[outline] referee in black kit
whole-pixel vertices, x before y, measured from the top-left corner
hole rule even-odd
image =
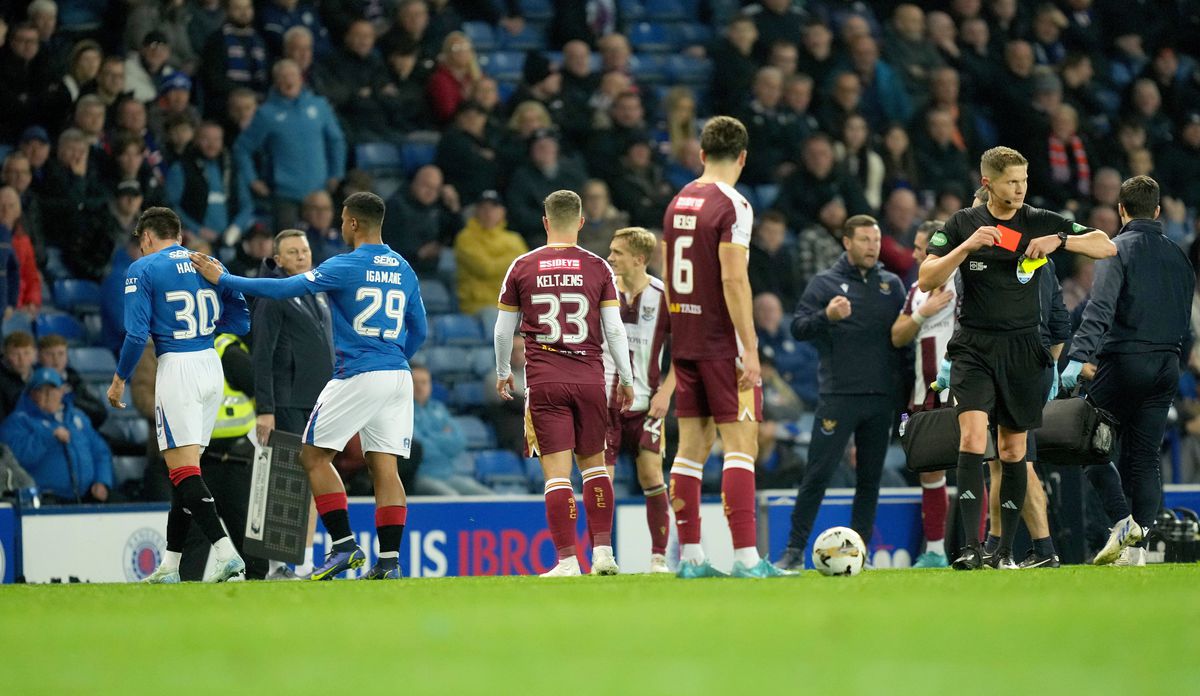
[[[1136,176],[1125,181],[1120,188],[1118,209],[1124,226],[1116,238],[1117,256],[1097,264],[1091,297],[1069,353],[1070,361],[1061,378],[1064,389],[1074,385],[1086,363],[1096,360],[1095,378],[1088,390],[1088,399],[1097,407],[1111,412],[1118,420],[1120,487],[1111,473],[1111,466],[1088,466],[1088,477],[1106,502],[1106,511],[1115,518],[1114,509],[1129,513],[1125,498],[1131,502],[1132,516],[1116,519],[1107,544],[1094,558],[1096,564],[1112,563],[1125,547],[1140,540],[1158,512],[1162,496],[1159,450],[1164,433],[1169,409],[1177,392],[1182,344],[1188,336],[1196,274],[1184,252],[1164,235],[1159,216],[1160,186],[1149,176]]]
[[[957,476],[960,514],[967,544],[952,565],[961,571],[985,567],[974,520],[979,520],[983,498],[983,458],[990,414],[997,424],[997,447],[1003,473],[1000,495],[1002,537],[994,560],[996,567],[1013,568],[1012,543],[1026,493],[1026,431],[1040,426],[1052,358],[1040,338],[1039,282],[1032,282],[1050,254],[1060,248],[1094,258],[1105,258],[1116,254],[1116,247],[1104,232],[1079,226],[1058,214],[1024,205],[1028,176],[1028,162],[1017,150],[998,146],[982,154],[980,166],[983,185],[990,194],[986,205],[959,210],[928,243],[928,256],[920,268],[918,286],[926,293],[943,284],[962,266],[963,298],[959,331],[948,346],[947,357],[952,361],[951,390],[961,430]]]
[[[878,264],[881,232],[874,217],[859,214],[846,220],[843,229],[844,254],[828,269],[817,274],[806,287],[791,327],[793,338],[812,341],[820,355],[820,399],[816,411],[808,462],[795,500],[788,546],[775,565],[788,570],[803,568],[808,538],[828,484],[842,458],[852,434],[856,445],[856,483],[850,526],[868,543],[874,526],[883,467],[897,406],[900,353],[891,343],[891,327],[908,295],[901,279]]]

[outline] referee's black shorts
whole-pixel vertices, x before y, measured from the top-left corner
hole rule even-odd
[[[1042,344],[1038,328],[1019,333],[987,333],[961,329],[948,344],[947,355],[952,362],[951,379],[951,393],[958,414],[969,411],[988,412],[993,422],[1011,431],[1027,431],[1040,427],[1042,420],[1042,411],[1050,386],[1048,369],[1053,363],[1050,353]]]

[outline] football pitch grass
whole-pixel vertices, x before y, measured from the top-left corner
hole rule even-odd
[[[853,578],[824,578],[811,571],[793,579],[680,581],[670,576],[622,576],[610,578],[466,578],[159,586],[121,585],[0,586],[0,683],[5,694],[281,694],[285,693],[672,694],[984,694],[1200,694],[1196,641],[1200,634],[1200,568],[1199,564],[1122,568],[1065,567],[1058,570],[959,573],[951,571],[874,570]]]

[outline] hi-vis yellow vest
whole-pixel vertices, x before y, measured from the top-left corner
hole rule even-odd
[[[255,406],[253,400],[242,392],[234,390],[226,380],[224,386],[223,398],[213,432],[212,437],[217,439],[242,437],[248,434],[255,426]],[[248,352],[247,346],[238,336],[230,334],[221,334],[216,337],[214,347],[219,357],[223,356],[224,351],[231,345],[237,345]]]

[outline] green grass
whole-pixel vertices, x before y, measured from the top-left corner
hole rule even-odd
[[[856,578],[825,578],[809,572],[796,579],[679,581],[669,576],[561,579],[515,578],[418,579],[399,582],[237,583],[214,586],[65,585],[0,587],[0,681],[5,694],[350,693],[591,693],[630,694],[706,693],[751,694],[763,687],[778,693],[958,694],[997,693],[1196,693],[1200,680],[1195,647],[1200,625],[1200,565],[1136,568],[1069,568],[1024,572],[869,571]]]

